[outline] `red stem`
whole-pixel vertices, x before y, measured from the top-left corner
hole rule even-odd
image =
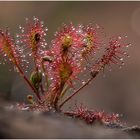
[[[22,70],[21,69],[17,63],[16,66],[18,69],[21,75],[29,86],[30,86],[33,91],[38,98],[40,100],[41,100],[40,96],[33,86],[24,74]]]
[[[99,72],[100,71],[91,71],[90,75],[91,73],[91,78],[83,85],[78,89],[71,95],[64,100],[59,106],[60,109],[67,101],[68,101],[82,89],[86,86],[96,77]]]
[[[94,77],[91,77],[87,82],[78,89],[71,95],[62,102],[59,106],[60,108],[68,101],[75,95],[82,89],[86,86],[92,81]]]

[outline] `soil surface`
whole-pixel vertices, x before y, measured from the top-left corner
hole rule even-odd
[[[97,122],[92,125],[88,125],[81,120],[78,120],[64,115],[60,113],[52,112],[48,112],[44,113],[40,112],[18,111],[12,108],[4,105],[0,106],[0,138],[24,138],[22,139],[29,138],[34,138],[32,139],[39,138],[140,138],[140,129],[138,126],[128,127],[109,127],[102,125]]]

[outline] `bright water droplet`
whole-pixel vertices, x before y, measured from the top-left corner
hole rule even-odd
[[[121,36],[119,36],[118,39],[121,39]]]
[[[21,32],[24,33],[24,29],[22,28]]]
[[[28,21],[28,18],[25,18],[26,21]]]
[[[88,68],[84,67],[84,71],[85,70]]]
[[[42,74],[43,78],[45,75],[43,72]]]
[[[48,31],[48,28],[45,28],[45,31]]]
[[[31,56],[33,54],[31,53],[28,55]]]
[[[19,29],[22,29],[21,25],[19,25]]]
[[[25,111],[23,110],[28,110],[30,108],[28,107],[24,107],[20,109],[22,110]]]
[[[84,81],[82,81],[83,86],[86,82]]]

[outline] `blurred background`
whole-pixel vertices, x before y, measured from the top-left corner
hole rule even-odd
[[[110,72],[106,70],[104,78],[102,72],[89,86],[82,90],[80,94],[74,97],[71,101],[66,104],[65,108],[73,106],[76,102],[85,104],[87,106],[91,109],[101,110],[105,110],[107,112],[113,112],[123,114],[122,118],[127,124],[140,125],[140,60],[140,2],[96,2],[91,2],[0,2],[0,28],[4,28],[8,26],[10,29],[11,34],[15,34],[19,32],[18,26],[21,24],[24,25],[26,17],[31,18],[35,16],[44,21],[45,25],[49,28],[47,37],[48,43],[53,39],[53,34],[57,29],[63,22],[68,23],[71,21],[75,24],[84,23],[88,23],[93,21],[103,27],[105,32],[106,32],[107,36],[118,35],[122,34],[128,36],[128,40],[132,45],[129,51],[130,58],[126,58],[124,67],[121,69],[114,67],[112,71]],[[0,65],[0,98],[4,98],[6,100],[22,102],[26,100],[26,95],[30,93],[29,89],[16,72],[12,71],[10,73],[8,65]]]

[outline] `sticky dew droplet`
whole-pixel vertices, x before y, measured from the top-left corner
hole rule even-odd
[[[32,56],[32,53],[29,53],[29,56]]]
[[[83,86],[86,82],[84,81],[82,81]]]

